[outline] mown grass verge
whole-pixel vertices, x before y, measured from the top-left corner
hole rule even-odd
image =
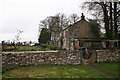
[[[30,65],[28,66],[24,66],[18,67],[14,69],[7,71],[6,70],[3,74],[3,78],[109,78],[109,76],[106,76],[102,74],[96,70],[91,68],[84,65],[40,65],[36,66]],[[100,65],[101,67],[102,65],[102,64]],[[115,65],[110,65],[113,66]],[[115,68],[117,67],[112,67]],[[113,69],[116,70],[118,69]],[[96,64],[98,65],[100,64]]]

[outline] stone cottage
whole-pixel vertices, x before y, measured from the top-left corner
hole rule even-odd
[[[53,44],[58,46],[62,48],[64,48],[68,50],[80,49],[79,48],[79,40],[80,40],[95,39],[96,37],[92,31],[91,28],[93,26],[90,26],[89,22],[85,20],[85,16],[83,14],[82,12],[81,18],[82,19],[77,22],[71,25],[70,25],[66,28],[60,32],[54,33],[51,34],[51,40]]]

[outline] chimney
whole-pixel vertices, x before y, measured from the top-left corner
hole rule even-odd
[[[85,20],[85,17],[83,13],[82,12],[81,20]]]

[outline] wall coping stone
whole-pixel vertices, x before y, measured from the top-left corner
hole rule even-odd
[[[53,51],[25,51],[13,52],[2,52],[2,54],[15,54],[28,53],[47,53],[52,52],[50,53],[55,52],[60,52],[57,50]]]

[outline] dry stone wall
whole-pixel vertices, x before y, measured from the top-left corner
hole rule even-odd
[[[2,55],[2,63],[3,67],[11,67],[11,68],[16,66],[25,65],[32,65],[47,64],[80,64],[80,62],[79,51],[30,51],[30,52],[28,51],[26,52],[3,52]]]
[[[27,51],[25,52],[2,52],[2,66],[5,67],[13,68],[14,67],[24,65],[33,65],[48,64],[78,64],[82,63],[80,61],[80,51]],[[117,60],[119,59],[120,51],[120,50],[111,51],[107,50],[95,50],[97,51],[92,51],[91,60],[93,62],[99,62],[108,61]]]
[[[111,61],[117,60],[120,59],[119,54],[120,56],[120,50],[111,51],[109,50],[103,50],[105,51],[101,50],[98,50],[96,51],[97,55],[96,53],[97,57],[97,62]]]

